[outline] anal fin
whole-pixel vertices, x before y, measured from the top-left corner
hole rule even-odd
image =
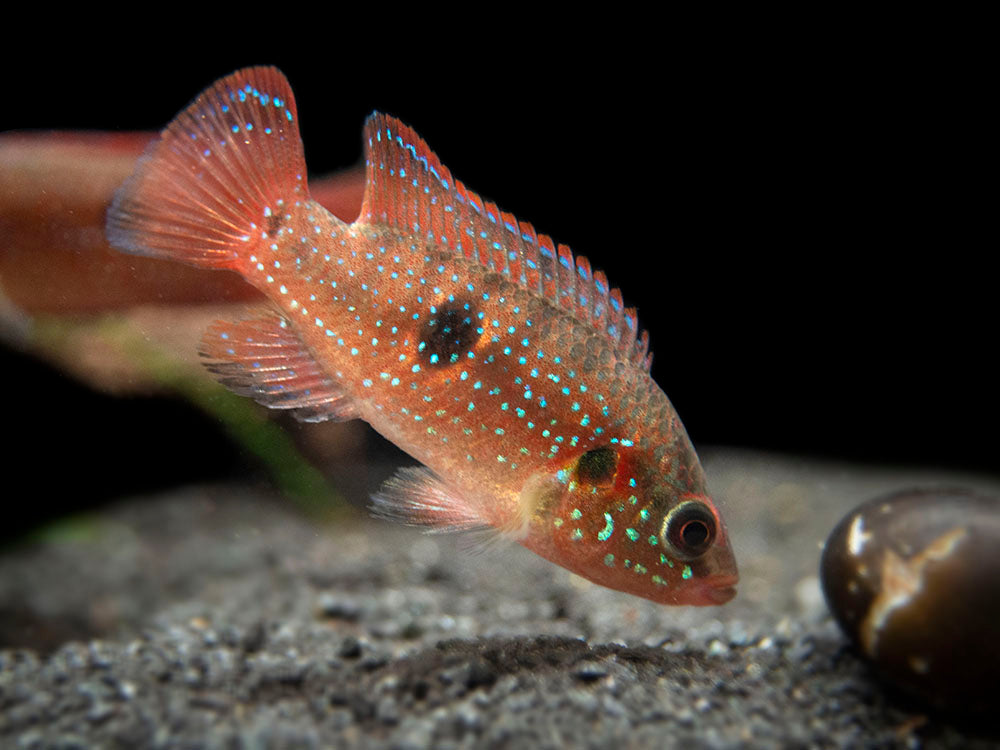
[[[248,396],[270,408],[294,410],[295,418],[310,422],[333,420],[341,421],[356,418],[358,413],[353,401],[325,374],[308,349],[282,316],[272,313],[263,317],[235,322],[217,321],[207,329],[202,339],[200,353],[206,360],[205,365],[226,387],[240,395]]]

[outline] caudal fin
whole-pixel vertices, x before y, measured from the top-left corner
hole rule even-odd
[[[107,236],[111,246],[128,253],[176,260],[204,267],[233,268],[268,238],[268,231],[280,212],[298,200],[308,199],[306,171],[293,94],[283,74],[273,67],[255,67],[238,71],[214,83],[171,122],[138,162],[135,173],[118,189],[107,215]]]

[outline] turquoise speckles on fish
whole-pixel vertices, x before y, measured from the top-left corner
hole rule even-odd
[[[273,306],[248,320],[215,323],[201,345],[211,368],[232,389],[307,420],[361,418],[427,467],[401,470],[376,499],[374,508],[383,517],[435,528],[491,528],[594,582],[668,604],[719,604],[734,594],[735,566],[723,523],[706,489],[702,468],[671,404],[649,375],[648,339],[620,294],[589,262],[465,187],[411,129],[389,116],[374,113],[365,126],[367,184],[361,214],[353,224],[345,224],[309,198],[294,98],[283,76],[272,68],[252,68],[218,81],[170,124],[108,209],[108,238],[118,250],[237,271],[269,297]],[[683,561],[683,571],[661,560]]]

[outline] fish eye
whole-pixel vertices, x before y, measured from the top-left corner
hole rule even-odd
[[[702,503],[695,501],[689,501],[680,504],[669,512],[664,520],[661,535],[662,540],[674,550],[676,556],[684,560],[690,560],[698,557],[708,550],[714,540],[716,532],[716,520],[711,511]]]
[[[612,483],[617,466],[617,452],[610,446],[599,447],[586,452],[579,457],[576,468],[577,480],[582,483],[597,485]]]

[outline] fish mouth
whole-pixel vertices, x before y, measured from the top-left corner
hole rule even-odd
[[[706,604],[713,605],[722,605],[734,598],[737,592],[736,585],[738,581],[738,576],[718,576],[706,582],[702,589],[702,593]]]

